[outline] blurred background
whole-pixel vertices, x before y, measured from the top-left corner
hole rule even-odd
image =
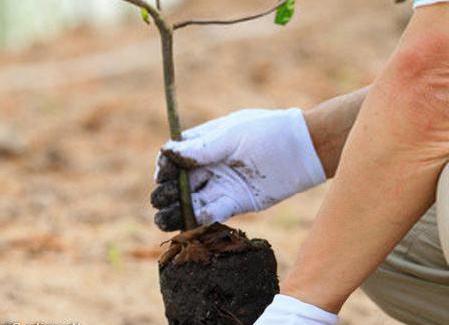
[[[158,231],[152,221],[153,210],[148,203],[155,156],[168,134],[164,106],[158,35],[154,28],[142,23],[137,10],[117,0],[76,1],[72,0],[0,0],[0,264],[0,323],[7,321],[126,325],[165,324],[158,284],[157,259],[163,249],[159,244],[171,236]],[[272,17],[232,27],[194,27],[179,31],[175,38],[179,99],[184,127],[189,127],[238,109],[247,107],[282,108],[296,106],[308,109],[323,100],[368,84],[375,78],[395,46],[411,14],[410,4],[395,5],[389,0],[368,1],[348,0],[301,0],[299,13],[288,27],[274,26]],[[243,216],[232,221],[230,225],[244,229],[250,236],[268,238],[277,253],[281,278],[294,260],[297,249],[310,227],[327,187],[323,185],[258,215]],[[270,0],[197,0],[161,1],[173,21],[190,17],[233,17],[255,12],[272,4]],[[356,292],[342,312],[342,324],[399,324],[383,314],[360,292]]]

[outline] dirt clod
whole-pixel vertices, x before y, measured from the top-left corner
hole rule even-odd
[[[192,231],[183,233],[173,238],[169,249],[160,262],[160,283],[169,325],[197,325],[212,324],[216,325],[247,324],[253,324],[271,302],[279,290],[276,259],[270,245],[267,241],[258,239],[249,240],[244,233],[217,223],[210,226],[202,227]]]

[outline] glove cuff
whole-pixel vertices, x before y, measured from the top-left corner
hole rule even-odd
[[[308,176],[303,185],[303,190],[313,187],[325,182],[327,178],[323,167],[312,140],[308,127],[301,109],[289,109],[293,113],[299,117],[294,120],[299,122],[295,127],[299,145],[299,149],[302,158],[298,167]]]
[[[449,1],[449,0],[414,0],[414,2],[413,6],[415,9],[423,6],[427,6],[439,3],[448,3]]]
[[[295,325],[310,325],[314,324],[327,325],[336,325],[339,319],[337,315],[326,311],[320,308],[310,304],[308,304],[294,298],[280,294],[275,296],[273,301],[267,308],[262,316],[256,323],[262,325],[275,323],[270,321],[280,320],[284,321],[288,319],[288,324]]]

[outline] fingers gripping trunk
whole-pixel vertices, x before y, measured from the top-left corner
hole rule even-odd
[[[194,212],[197,220],[200,224],[206,224],[225,221],[234,215],[263,210],[297,193],[324,182],[326,178],[320,161],[316,152],[301,110],[297,109],[275,110],[246,109],[206,123],[184,132],[182,142],[168,142],[162,149],[158,158],[155,178],[159,186],[152,195],[152,205],[160,210],[156,215],[155,221],[160,228],[167,231],[177,230],[178,223],[166,218],[168,212],[179,208],[179,193],[175,181],[181,167],[189,170]]]

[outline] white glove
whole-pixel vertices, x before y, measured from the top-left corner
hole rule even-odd
[[[449,0],[414,0],[414,8],[418,8],[418,7],[431,5],[439,3],[449,2]]]
[[[338,316],[323,310],[317,307],[300,301],[291,297],[283,295],[276,295],[273,301],[266,309],[262,316],[258,319],[254,325],[276,325],[280,324],[285,325],[334,325],[338,323]]]
[[[163,153],[181,166],[188,167],[197,166],[190,173],[190,179],[193,192],[192,197],[195,215],[200,224],[208,224],[216,221],[222,222],[235,215],[252,211],[261,211],[297,193],[315,186],[327,180],[324,171],[313,145],[307,126],[300,109],[276,110],[246,109],[183,132],[184,141],[178,142],[171,141],[162,148]]]

